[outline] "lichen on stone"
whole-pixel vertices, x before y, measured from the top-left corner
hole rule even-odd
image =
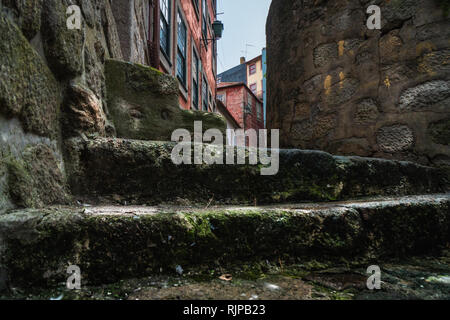
[[[23,125],[26,130],[43,136],[56,138],[59,128],[58,120],[60,97],[59,86],[51,73],[43,62],[38,54],[32,48],[17,26],[12,23],[7,17],[0,13],[0,50],[2,53],[0,57],[0,62],[2,66],[2,71],[8,76],[2,76],[0,83],[0,112],[9,117],[16,117],[20,119]]]
[[[177,129],[186,129],[193,133],[194,121],[202,121],[203,131],[213,127],[225,133],[226,125],[223,116],[197,111],[180,110],[179,104],[178,83],[176,79],[155,69],[141,65],[115,60],[106,60],[106,80],[108,100],[108,108],[117,132],[117,136],[121,138],[148,140],[170,141],[173,131]]]
[[[192,208],[162,207],[158,208],[116,207],[94,207],[89,213],[78,208],[52,208],[37,210],[17,210],[8,215],[0,216],[0,229],[4,236],[3,241],[7,249],[2,254],[2,261],[15,285],[34,285],[56,283],[67,280],[66,270],[69,265],[76,264],[81,268],[85,283],[96,284],[113,282],[126,278],[160,274],[174,274],[178,265],[185,270],[202,270],[213,265],[218,265],[225,268],[240,264],[250,278],[259,272],[252,263],[283,260],[287,263],[301,263],[308,270],[322,269],[328,265],[342,263],[351,264],[405,257],[415,254],[438,254],[448,244],[450,223],[448,195],[435,196],[411,197],[378,201],[347,202],[320,206],[309,204],[301,204],[278,207],[238,208],[234,207]]]
[[[8,177],[9,193],[13,201],[17,206],[25,208],[37,208],[52,204],[61,204],[68,203],[69,199],[66,188],[65,179],[60,167],[61,165],[55,157],[52,150],[47,145],[41,145],[31,146],[23,151],[23,155],[21,159],[10,157],[6,159],[8,171]]]
[[[43,0],[3,0],[3,5],[7,8],[13,11],[13,15],[26,38],[30,40],[40,31],[41,25],[41,13],[43,2]]]
[[[83,45],[85,40],[84,21],[81,30],[76,29],[72,30],[67,27],[67,19],[66,10],[69,5],[74,3],[72,0],[45,0],[43,8],[43,13],[42,30],[44,42],[44,49],[50,68],[59,79],[74,78],[82,74],[83,58]]]

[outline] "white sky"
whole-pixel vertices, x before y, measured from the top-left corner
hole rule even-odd
[[[241,56],[246,56],[247,61],[261,54],[262,47],[266,47],[265,26],[271,0],[218,0],[218,13],[225,13],[216,18],[224,23],[224,28],[223,37],[218,42],[218,73],[225,71],[239,64]],[[247,49],[247,55],[244,53]]]

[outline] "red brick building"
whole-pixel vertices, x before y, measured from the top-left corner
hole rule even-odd
[[[216,49],[216,38],[213,26],[217,11],[217,0],[152,0],[150,5],[149,16],[149,59],[152,66],[164,72],[175,76],[179,81],[180,107],[187,109],[201,110],[212,112],[216,111],[216,80],[217,76]]]
[[[221,82],[217,88],[217,99],[221,101],[236,121],[240,128],[245,130],[254,129],[257,131],[264,128],[263,102],[248,88],[246,84],[238,82]],[[245,145],[249,145],[248,141]]]

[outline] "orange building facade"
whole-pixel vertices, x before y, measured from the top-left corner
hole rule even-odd
[[[153,26],[150,30],[149,41],[149,46],[151,54],[151,65],[156,68],[177,78],[179,82],[180,107],[189,110],[199,110],[211,112],[216,112],[217,46],[213,26],[217,11],[217,0],[159,0],[153,2],[153,9],[150,13],[150,21],[153,21]]]
[[[263,83],[264,76],[263,71],[263,62],[262,55],[257,57],[247,62],[246,61],[247,71],[247,85],[252,92],[262,101],[264,100]]]
[[[246,84],[237,82],[223,82],[218,85],[217,94],[217,99],[223,103],[229,113],[234,119],[239,127],[245,131],[249,129],[253,129],[257,132],[262,129],[264,129],[264,123],[263,104],[261,100],[248,88]],[[246,141],[245,145],[248,146],[256,147],[258,144],[252,144]]]

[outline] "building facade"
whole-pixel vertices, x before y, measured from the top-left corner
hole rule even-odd
[[[149,65],[165,73],[171,74],[179,80],[179,102],[181,108],[189,110],[199,110],[211,112],[216,111],[216,80],[217,74],[216,51],[216,35],[213,29],[213,23],[216,17],[217,0],[118,0],[113,8],[115,18],[118,22],[118,31],[122,49],[125,60],[138,63]]]
[[[241,129],[241,128],[237,121],[236,120],[221,100],[217,100],[217,112],[221,114],[226,120],[227,126],[227,133],[226,144],[230,146],[237,146],[237,143],[236,130]]]
[[[267,118],[267,49],[263,47],[262,54],[262,59],[263,79],[263,99],[264,121],[264,125],[266,128]]]
[[[261,55],[258,56],[247,62],[243,56],[241,59],[240,64],[222,73],[217,76],[219,87],[221,83],[244,83],[263,104],[263,111],[264,125],[265,123],[266,115],[265,100],[266,90],[265,92],[266,84],[266,49],[264,48]]]
[[[249,89],[245,83],[233,82],[221,82],[217,88],[217,99],[220,100],[237,123],[239,127],[244,130],[254,129],[258,134],[258,130],[264,129],[264,124],[263,105],[261,100]],[[247,140],[245,143],[246,146],[257,147],[257,141],[253,141]],[[238,140],[237,145],[243,145]]]
[[[257,99],[263,100],[263,70],[262,55],[261,55],[247,62],[246,63],[247,81],[247,85],[252,92],[259,98]]]

